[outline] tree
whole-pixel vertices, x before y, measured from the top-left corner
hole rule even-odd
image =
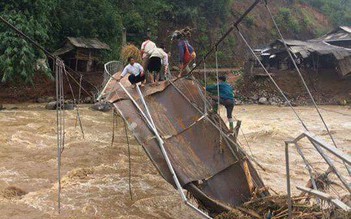
[[[19,79],[24,81],[27,83],[32,83],[34,75],[36,71],[35,68],[37,64],[37,60],[41,58],[45,58],[44,52],[39,51],[26,41],[18,36],[15,32],[2,24],[0,26],[0,73],[2,73],[1,81],[4,82]],[[2,16],[12,24],[30,37],[39,42],[50,42],[48,31],[51,25],[49,18],[51,9],[55,6],[55,1],[51,0],[42,0],[30,1],[26,0],[22,1],[9,0],[0,2],[0,15]],[[50,77],[50,73],[45,68],[41,68],[39,71]]]
[[[56,17],[58,18],[55,23],[58,28],[56,33],[55,33],[57,41],[55,44],[59,46],[68,36],[75,37],[98,38],[109,45],[115,53],[111,56],[116,56],[120,42],[122,25],[121,18],[118,8],[113,5],[111,0],[61,0],[56,11]]]

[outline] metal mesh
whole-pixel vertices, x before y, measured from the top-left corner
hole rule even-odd
[[[104,67],[103,81],[101,85],[99,95],[97,99],[98,100],[100,100],[105,94],[105,88],[108,83],[111,79],[111,76],[118,72],[122,71],[123,70],[123,66],[122,62],[118,61],[110,61],[105,64]]]

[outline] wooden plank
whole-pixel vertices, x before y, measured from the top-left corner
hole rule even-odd
[[[318,190],[312,189],[305,187],[300,186],[296,186],[297,189],[304,192],[314,195],[324,200],[329,201],[334,198],[329,194],[325,193]]]
[[[304,135],[310,139],[310,141],[312,141],[316,143],[321,146],[321,147],[325,149],[339,158],[348,164],[351,165],[351,157],[339,149],[330,145],[324,141],[313,134],[309,132],[305,132]]]
[[[299,186],[296,186],[297,189],[304,192],[311,194],[318,197],[319,198],[332,203],[343,210],[348,212],[351,211],[351,208],[347,205],[338,199],[335,198],[329,194],[313,189],[308,188]]]

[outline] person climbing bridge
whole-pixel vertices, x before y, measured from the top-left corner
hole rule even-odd
[[[130,74],[128,78],[129,82],[135,87],[136,84],[140,82],[144,82],[145,80],[144,68],[138,63],[135,61],[134,57],[129,57],[128,59],[128,63],[129,63],[124,69],[121,74],[119,78],[117,78],[117,81],[119,81],[128,74]]]
[[[142,65],[143,69],[147,70],[147,69],[149,62],[150,54],[152,50],[156,48],[156,44],[152,41],[149,35],[147,35],[144,42],[142,43],[140,53],[141,53],[142,61]],[[145,72],[146,76],[146,80],[149,84],[151,82],[151,78],[149,76],[147,71]]]
[[[168,70],[168,56],[162,48],[157,48],[157,47],[150,51],[150,57],[147,69],[150,74],[151,82],[152,84],[156,84],[157,85],[161,78],[161,74],[160,73],[162,65],[164,66],[166,73]]]
[[[234,125],[233,123],[234,121],[232,117],[232,114],[234,106],[234,100],[233,87],[229,84],[225,81],[227,81],[226,76],[219,76],[218,79],[219,79],[219,83],[214,85],[210,85],[206,87],[206,91],[210,92],[212,94],[211,97],[212,101],[213,99],[212,105],[215,112],[217,113],[218,109],[218,100],[220,104],[225,106],[227,113],[227,117],[229,122],[230,130],[233,131],[234,129]],[[218,89],[219,91],[219,96],[217,93]]]
[[[188,27],[180,31],[175,31],[172,36],[172,40],[175,39],[179,40],[178,41],[179,57],[179,73],[178,77],[181,77],[189,73],[190,71],[189,65],[191,61],[192,61],[196,58],[196,54],[194,48],[190,45],[188,40],[191,36],[191,31]]]

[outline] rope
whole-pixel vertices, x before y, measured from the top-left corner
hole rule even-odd
[[[249,8],[235,21],[227,31],[227,32],[223,34],[219,40],[214,44],[204,56],[197,65],[192,68],[190,72],[186,75],[185,76],[193,74],[194,70],[199,66],[201,65],[203,61],[205,61],[212,52],[215,51],[219,44],[236,28],[243,20],[256,6],[262,0],[255,0]]]
[[[240,131],[243,136],[247,146],[249,149],[251,156],[254,157],[252,150],[247,138],[245,133],[244,132],[242,127],[240,127]],[[237,122],[238,120],[233,114],[233,118],[234,117]],[[240,142],[239,143],[242,145]]]
[[[4,23],[6,25],[11,29],[16,32],[19,36],[23,38],[29,42],[35,47],[39,50],[43,51],[45,54],[47,56],[53,60],[55,63],[57,59],[60,59],[56,56],[55,56],[49,52],[42,46],[24,33],[1,16],[0,17],[0,21]],[[62,62],[65,67],[71,71],[76,74],[79,74],[80,76],[82,75],[72,70],[70,67],[65,65],[64,62]],[[98,90],[93,84],[86,80],[85,81],[96,89]],[[91,94],[84,89],[83,89],[89,96],[93,97]],[[68,73],[70,76],[71,77],[74,79],[72,75]],[[79,83],[75,80],[75,81],[77,84]]]
[[[325,121],[311,92],[307,85],[305,80],[298,66],[297,65],[295,60],[290,52],[288,47],[282,34],[278,26],[270,9],[267,3],[267,1],[265,5],[273,22],[276,29],[279,35],[283,42],[285,48],[290,58],[302,81],[305,88],[309,95],[318,114],[328,133],[335,147],[337,148],[337,145]]]
[[[81,96],[82,84],[83,75],[80,76],[79,87],[78,98],[78,102],[79,104],[81,100]]]
[[[56,95],[56,117],[57,123],[56,121],[57,135],[57,157],[58,167],[57,171],[58,185],[58,212],[60,215],[61,209],[61,156],[64,149],[64,142],[65,128],[64,124],[65,120],[64,113],[64,98],[63,77],[63,64],[62,60],[56,59],[54,63],[55,63],[55,67]]]
[[[203,60],[204,72],[204,84],[206,90],[207,84],[207,72],[205,60]],[[204,114],[207,114],[207,106],[206,102],[207,98],[207,93],[205,90],[204,94],[205,92],[204,97]]]
[[[132,190],[131,181],[131,155],[129,139],[128,135],[127,124],[125,120],[124,121],[124,126],[125,132],[128,148],[128,161],[129,169],[128,173],[129,181],[128,183],[129,187],[129,192],[131,200],[133,200]]]
[[[235,142],[227,136],[227,134],[222,131],[210,118],[207,118],[207,119],[216,129],[220,131],[225,140],[229,141],[232,144],[236,147],[237,151],[239,151],[239,147],[237,142]],[[183,98],[193,106],[196,110],[202,114],[204,113],[195,105],[197,104],[193,104],[189,99],[174,83],[175,82],[170,81],[171,85],[180,93]],[[240,152],[243,154],[253,162],[259,167],[263,170],[266,171],[266,169],[255,159],[249,155],[241,148],[240,147]],[[231,151],[234,158],[238,160],[238,158],[235,153],[232,147],[230,146],[228,146],[229,150]]]
[[[315,108],[327,132],[335,147],[338,148],[338,147],[334,138],[328,126],[325,121],[317,104],[300,70],[288,47],[282,34],[278,26],[270,9],[267,3],[267,1],[265,5],[273,22],[276,29],[280,37],[283,42],[285,48],[297,72],[302,81],[305,88],[308,93],[309,96],[312,101]],[[344,164],[350,176],[351,176],[351,170],[348,165],[344,162]]]
[[[112,137],[111,142],[111,146],[112,148],[114,143],[115,137],[115,128],[117,125],[117,113],[115,109],[112,111]]]
[[[264,70],[267,75],[273,83],[277,89],[286,101],[302,125],[305,129],[307,132],[308,130],[308,129],[304,122],[293,107],[290,101],[286,96],[282,90],[271,75],[270,75],[268,71],[253,50],[253,49],[249,44],[246,39],[242,34],[238,27],[237,30],[240,36],[246,45],[249,49],[252,54],[256,59]]]
[[[216,46],[215,53],[215,58],[216,72],[217,90],[217,112],[219,116],[218,121],[220,130],[222,130],[222,126],[220,112],[220,97],[219,80],[218,62],[218,49]],[[220,152],[223,153],[222,142],[222,136],[220,131],[219,134],[219,144]]]
[[[84,139],[85,137],[83,128],[80,115],[79,108],[77,101],[75,97],[73,89],[67,74],[67,71],[64,69],[63,70],[64,72],[69,86],[70,90],[73,100],[73,104],[75,105],[76,109],[76,117],[75,128],[77,124],[78,121],[79,123],[79,124],[83,138]],[[64,66],[62,67],[64,68]]]

